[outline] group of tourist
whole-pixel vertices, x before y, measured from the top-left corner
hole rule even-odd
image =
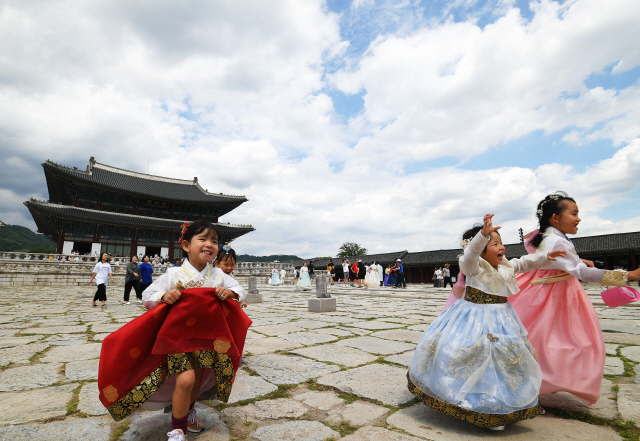
[[[272,272],[272,276],[269,282],[270,285],[275,286],[283,285],[285,283],[286,277],[286,271],[283,267],[280,271],[276,268],[273,268]]]
[[[129,306],[129,301],[131,290],[134,289],[138,303],[142,303],[142,293],[150,286],[153,281],[152,277],[153,271],[149,256],[143,256],[143,262],[139,264],[138,257],[134,255],[131,257],[126,269],[124,289],[124,303]],[[109,262],[110,258],[108,253],[105,252],[100,255],[100,261],[96,263],[89,284],[96,280],[97,289],[92,302],[92,306],[97,307],[96,301],[102,301],[102,307],[106,307],[106,288],[108,285],[109,279],[115,284],[112,274],[112,268]]]
[[[450,270],[450,265],[446,263],[444,267],[436,267],[434,271],[433,282],[433,287],[440,288],[446,288],[448,284],[453,289],[453,282]]]

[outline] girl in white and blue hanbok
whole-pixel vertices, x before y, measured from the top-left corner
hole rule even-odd
[[[269,282],[270,284],[274,286],[278,286],[282,284],[282,280],[280,279],[279,272],[278,270],[274,268],[272,271],[272,276]]]
[[[311,282],[306,261],[300,269],[300,276],[296,284],[296,290],[301,290],[306,291],[311,290]]]
[[[476,227],[466,232],[463,237],[466,247],[460,261],[460,269],[466,276],[466,296],[441,314],[428,328],[421,338],[409,367],[408,377],[409,390],[433,409],[483,427],[501,431],[506,425],[534,417],[543,411],[538,402],[542,374],[533,348],[527,339],[527,332],[507,299],[519,290],[514,274],[534,270],[567,253],[534,254],[511,260],[504,258],[505,248],[491,220],[494,215],[485,215],[483,227]]]

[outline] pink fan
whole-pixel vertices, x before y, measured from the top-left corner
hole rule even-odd
[[[628,286],[623,287],[615,287],[602,292],[601,295],[603,300],[607,306],[612,307],[616,307],[631,303],[640,300],[640,293],[636,290]]]

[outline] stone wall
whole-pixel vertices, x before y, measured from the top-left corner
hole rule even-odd
[[[1,253],[0,258],[0,286],[87,286],[96,262],[91,260],[83,261],[81,255],[79,261],[55,260],[47,260],[47,255],[41,255],[25,253]],[[248,276],[256,276],[259,284],[268,283],[273,268],[280,269],[284,268],[287,272],[287,283],[291,282],[293,275],[293,267],[288,263],[274,262],[270,263],[252,262],[237,263],[233,277],[244,286],[248,286]],[[117,285],[123,285],[126,271],[126,261],[118,265],[112,263],[113,277]],[[164,273],[169,266],[154,266],[154,279]]]

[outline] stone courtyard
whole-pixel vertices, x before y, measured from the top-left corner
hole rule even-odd
[[[259,285],[265,302],[251,305],[245,310],[253,321],[245,348],[245,355],[228,404],[207,400],[198,404],[199,415],[208,429],[198,435],[189,434],[189,440],[297,440],[320,441],[325,440],[434,441],[497,438],[515,440],[638,440],[640,419],[640,307],[631,306],[609,309],[601,302],[598,288],[589,291],[601,321],[608,350],[601,400],[590,408],[566,393],[542,396],[540,400],[547,414],[506,428],[505,432],[492,432],[430,410],[409,393],[406,386],[406,369],[423,330],[439,315],[449,291],[416,284],[402,291],[385,288],[361,289],[333,285],[328,291],[337,299],[337,312],[308,313],[306,300],[315,294],[295,292],[291,286],[275,288]],[[24,287],[0,287],[0,440],[163,440],[170,429],[170,415],[162,411],[141,413],[116,424],[98,400],[97,376],[102,339],[145,311],[139,304],[122,305],[122,286],[108,287],[108,308],[90,307],[95,287]]]

